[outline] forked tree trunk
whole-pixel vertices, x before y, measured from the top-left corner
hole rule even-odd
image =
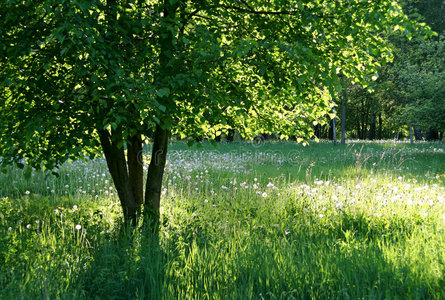
[[[169,130],[162,129],[160,125],[157,125],[155,133],[151,160],[148,168],[146,185],[145,196],[145,204],[144,213],[146,218],[151,222],[154,227],[157,227],[159,221],[161,192],[163,177],[166,161],[166,157],[168,148]]]
[[[108,130],[98,130],[100,140],[106,159],[108,168],[111,175],[118,194],[123,212],[125,223],[136,225],[137,221],[137,216],[140,206],[136,203],[131,184],[127,168],[127,163],[125,157],[124,149],[122,145],[122,136],[120,132],[112,131],[111,135]]]

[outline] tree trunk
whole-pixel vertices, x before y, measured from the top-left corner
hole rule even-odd
[[[168,141],[170,130],[162,127],[162,124],[157,124],[154,136],[152,155],[147,174],[145,197],[145,205],[144,209],[145,221],[149,221],[154,231],[157,231],[159,225],[160,207],[161,192],[163,177],[166,161]],[[172,24],[165,27],[160,34],[159,42],[160,46],[159,61],[159,72],[156,80],[160,87],[171,88],[170,83],[170,79],[175,73],[175,66],[173,65],[176,49],[172,28],[169,27],[174,25],[174,19],[180,4],[180,1],[163,0],[163,18],[167,22]],[[167,107],[173,102],[172,95],[157,98],[159,103],[165,103]],[[168,119],[170,115],[166,114],[160,117],[161,120]]]
[[[143,147],[141,137],[139,134],[130,138],[130,143],[127,144],[127,157],[128,167],[129,173],[130,183],[135,201],[138,206],[142,205],[144,201],[143,194],[143,176],[143,158],[142,153]]]
[[[145,195],[145,205],[144,214],[151,221],[154,228],[158,226],[160,211],[159,213],[163,176],[165,167],[169,135],[169,130],[164,129],[159,125],[157,124],[155,133],[151,159],[147,175]]]
[[[341,129],[341,144],[345,144],[345,134],[346,116],[346,95],[345,88],[343,88],[342,111]]]
[[[412,122],[410,122],[409,125],[410,143],[411,144],[413,144],[413,135]]]
[[[336,118],[334,117],[332,121],[333,121],[333,137],[334,147],[337,143],[336,130]]]
[[[361,139],[361,132],[360,121],[358,117],[356,121],[357,137],[359,139]]]
[[[370,122],[369,137],[370,140],[374,140],[376,136],[376,115],[374,111],[372,111],[371,114]]]
[[[333,126],[330,126],[328,122],[327,127],[327,136],[329,140],[333,140]]]
[[[414,134],[416,141],[420,141],[422,140],[422,136],[421,129],[417,126],[414,125],[413,128],[414,126]]]
[[[111,136],[108,130],[98,130],[100,140],[106,159],[108,168],[111,175],[118,194],[123,212],[125,223],[128,224],[136,225],[137,221],[137,215],[139,208],[136,203],[127,169],[124,150],[122,142],[123,142],[121,133],[118,131],[112,131]]]
[[[382,114],[383,113],[379,112],[378,119],[378,131],[377,129],[378,134],[377,138],[379,139],[383,139],[383,131],[382,118]]]

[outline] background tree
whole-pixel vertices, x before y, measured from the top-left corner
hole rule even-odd
[[[442,36],[439,40],[420,41],[401,57],[399,62],[393,69],[396,79],[399,84],[399,92],[400,98],[404,100],[404,109],[397,119],[400,121],[407,121],[423,129],[424,132],[441,132],[445,130],[445,40]]]
[[[214,137],[235,128],[247,139],[259,133],[280,133],[280,137],[298,136],[301,140],[312,136],[312,123],[322,121],[332,107],[331,99],[339,85],[338,75],[343,74],[354,82],[364,84],[382,63],[390,59],[391,53],[380,33],[402,23],[407,28],[411,26],[398,5],[391,1],[364,2],[358,0],[336,1],[230,1],[226,0],[198,1],[165,0],[161,1],[87,0],[60,1],[50,0],[19,1],[11,0],[0,3],[0,90],[1,96],[0,153],[3,165],[26,163],[35,168],[54,169],[68,159],[80,159],[104,154],[118,194],[126,221],[135,223],[142,205],[155,224],[159,215],[160,193],[169,137],[173,134],[182,137]],[[147,137],[151,137],[153,148],[143,196],[143,172],[140,155]]]

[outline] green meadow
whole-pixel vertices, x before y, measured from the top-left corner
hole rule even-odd
[[[171,142],[164,181],[159,236],[154,237],[145,227],[123,228],[119,201],[104,159],[68,162],[61,167],[57,176],[41,171],[12,168],[0,176],[0,299],[445,299],[445,143],[417,143],[413,145],[393,141],[361,142],[350,141],[344,146],[325,142],[313,143],[306,147],[290,142],[249,143],[245,142],[223,143],[189,147],[183,142]]]

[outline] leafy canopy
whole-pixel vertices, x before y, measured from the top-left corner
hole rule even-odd
[[[339,88],[339,76],[344,75],[365,86],[369,79],[376,76],[381,64],[391,59],[391,52],[381,34],[391,30],[415,30],[396,2],[352,0],[334,1],[258,1],[199,0],[195,1],[167,0],[163,1],[75,0],[33,0],[27,1],[9,0],[0,2],[0,152],[4,164],[25,160],[32,166],[52,169],[64,161],[101,154],[97,130],[108,130],[115,141],[118,132],[120,148],[134,134],[149,136],[157,124],[181,137],[214,137],[231,128],[237,128],[243,136],[250,138],[259,133],[280,133],[283,139],[293,135],[303,138],[312,137],[312,124],[320,122],[333,105],[331,99]]]

